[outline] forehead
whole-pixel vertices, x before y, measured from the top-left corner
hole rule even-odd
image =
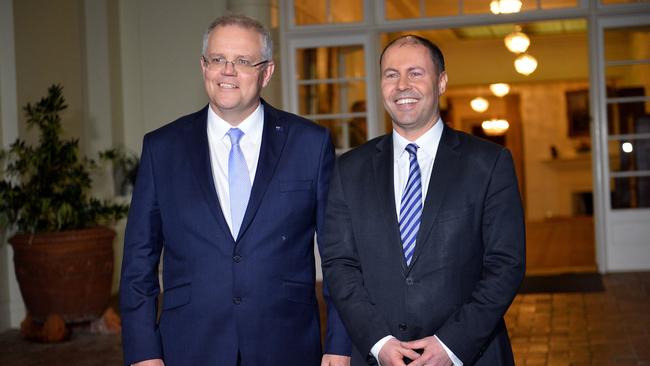
[[[389,68],[394,69],[400,69],[416,67],[435,69],[429,50],[424,46],[416,43],[408,42],[400,42],[390,46],[385,52],[381,62],[381,71],[385,70]]]
[[[233,53],[243,55],[254,55],[260,53],[262,45],[262,37],[258,32],[252,29],[242,27],[238,25],[226,25],[217,27],[210,32],[208,40],[207,53]]]

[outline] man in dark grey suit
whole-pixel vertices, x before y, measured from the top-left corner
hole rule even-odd
[[[404,36],[390,43],[381,55],[381,85],[385,108],[392,118],[393,132],[377,138],[342,156],[337,162],[330,187],[324,234],[322,238],[323,270],[334,302],[354,344],[352,365],[379,364],[384,365],[514,365],[513,356],[503,317],[518,289],[525,271],[525,241],[523,211],[511,155],[504,147],[468,135],[445,126],[439,115],[438,99],[446,90],[447,78],[442,52],[428,40],[415,36]]]

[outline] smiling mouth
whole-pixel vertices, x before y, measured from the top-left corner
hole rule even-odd
[[[234,89],[238,88],[238,86],[234,84],[230,83],[221,82],[221,83],[216,84],[221,88],[228,89]]]
[[[401,105],[417,103],[418,101],[418,99],[412,98],[401,98],[399,99],[398,99],[394,102],[398,105]]]

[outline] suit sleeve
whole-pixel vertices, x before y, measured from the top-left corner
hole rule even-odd
[[[502,319],[515,296],[525,273],[525,228],[521,200],[511,155],[508,150],[502,149],[493,168],[482,209],[482,241],[484,247],[481,278],[476,284],[470,299],[449,317],[436,334],[465,364],[471,363],[485,348],[490,341],[493,332],[501,326]]]
[[[322,249],[321,251],[323,268],[325,278],[333,294],[332,298],[337,308],[347,329],[351,329],[350,336],[360,352],[365,355],[369,355],[372,346],[384,337],[391,334],[390,329],[381,316],[376,312],[364,286],[360,261],[356,249],[352,226],[350,211],[347,205],[343,188],[339,162],[334,169],[328,201],[328,206],[325,220]]]
[[[323,255],[322,247],[320,237],[323,230],[330,179],[335,157],[334,150],[329,131],[326,131],[321,153],[317,193],[317,227],[316,227],[318,238],[317,242],[321,256]],[[326,302],[327,310],[327,324],[325,344],[325,354],[332,354],[349,356],[351,353],[352,344],[338,313],[331,299],[327,282],[323,279],[323,296]]]
[[[128,217],[125,235],[120,287],[120,306],[122,321],[122,338],[125,365],[148,359],[163,358],[161,340],[157,324],[157,300],[160,290],[158,278],[158,266],[162,249],[162,238],[161,217],[156,195],[152,152],[149,140],[145,136],[141,159]]]

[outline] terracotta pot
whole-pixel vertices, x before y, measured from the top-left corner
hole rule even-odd
[[[99,318],[108,304],[111,292],[113,269],[113,240],[116,234],[113,230],[103,227],[31,235],[25,234],[17,234],[9,239],[9,243],[13,246],[15,270],[22,296],[27,310],[35,321],[44,322],[48,315],[58,314],[68,323],[82,322]]]

